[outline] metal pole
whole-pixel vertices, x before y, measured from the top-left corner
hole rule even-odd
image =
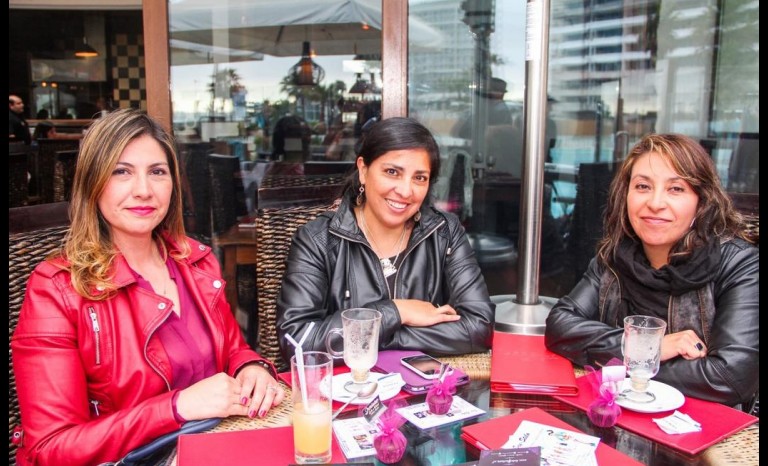
[[[518,264],[518,292],[512,303],[496,308],[496,330],[516,333],[520,331],[519,323],[535,321],[541,325],[531,327],[534,331],[527,333],[544,333],[543,323],[549,310],[554,303],[553,299],[541,300],[538,295],[540,266],[540,257],[544,180],[544,166],[546,159],[546,143],[545,138],[548,76],[549,0],[529,0],[527,4],[526,39],[526,85],[524,130],[525,141],[522,177],[521,210]]]
[[[598,101],[596,105],[596,126],[595,143],[595,147],[594,162],[596,163],[600,162],[602,132],[603,120],[602,122],[603,110],[603,105],[601,101]]]
[[[490,79],[490,34],[494,31],[495,5],[494,0],[470,0],[462,2],[462,7],[465,12],[464,22],[469,25],[474,38],[475,51],[474,52],[472,109],[471,132],[471,140],[472,164],[478,179],[482,179],[487,166],[487,155],[485,133],[488,123],[488,102],[487,98]]]
[[[489,66],[488,65],[488,35],[484,32],[480,33],[475,33],[475,52],[474,69],[475,69],[473,81],[474,85],[474,92],[472,98],[473,109],[472,113],[471,130],[473,163],[473,167],[477,169],[478,178],[482,179],[484,171],[487,167],[485,158],[487,153],[484,135],[488,120],[488,102],[487,102]]]

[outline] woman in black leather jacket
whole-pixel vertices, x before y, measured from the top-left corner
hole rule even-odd
[[[660,370],[654,379],[673,386],[686,395],[734,406],[749,400],[758,389],[759,363],[759,250],[746,241],[743,219],[722,187],[712,160],[699,144],[686,136],[671,134],[650,134],[634,146],[611,184],[604,222],[604,236],[598,246],[598,251],[580,282],[553,307],[547,319],[545,341],[548,348],[580,365],[603,365],[612,358],[622,358],[621,345],[624,316],[641,314],[659,317],[667,322],[667,332],[662,341]]]
[[[407,118],[390,118],[374,124],[365,136],[356,162],[357,168],[349,177],[338,210],[325,213],[298,229],[293,239],[277,305],[278,334],[283,356],[287,362],[294,349],[286,340],[285,334],[299,338],[311,321],[315,325],[303,346],[304,350],[325,350],[325,336],[331,328],[341,328],[341,310],[357,307],[378,309],[382,314],[379,349],[418,349],[433,354],[461,354],[489,350],[495,307],[489,297],[484,279],[463,227],[455,215],[437,210],[427,202],[439,169],[439,149],[429,130],[415,120]]]

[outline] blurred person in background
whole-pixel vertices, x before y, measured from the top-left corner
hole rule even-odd
[[[19,97],[15,95],[9,95],[9,139],[11,142],[18,141],[22,141],[28,145],[31,143],[32,139],[29,126],[24,115],[25,106],[23,100]]]

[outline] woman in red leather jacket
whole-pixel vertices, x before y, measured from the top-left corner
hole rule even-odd
[[[117,460],[133,449],[180,428],[185,421],[238,415],[263,417],[270,408],[281,403],[285,395],[274,378],[274,368],[247,345],[226,300],[219,266],[211,248],[184,236],[180,178],[173,140],[155,121],[139,111],[129,109],[112,112],[93,123],[83,141],[77,163],[70,209],[71,227],[60,253],[40,264],[30,276],[20,318],[11,342],[22,424],[16,461],[21,465],[91,465]]]

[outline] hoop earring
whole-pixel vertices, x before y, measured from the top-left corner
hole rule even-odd
[[[362,185],[359,188],[359,194],[356,196],[355,203],[357,206],[361,206],[364,202],[364,197],[365,187],[366,186]]]
[[[417,211],[415,215],[413,217],[414,222],[419,222],[421,218],[422,215],[420,211]]]

